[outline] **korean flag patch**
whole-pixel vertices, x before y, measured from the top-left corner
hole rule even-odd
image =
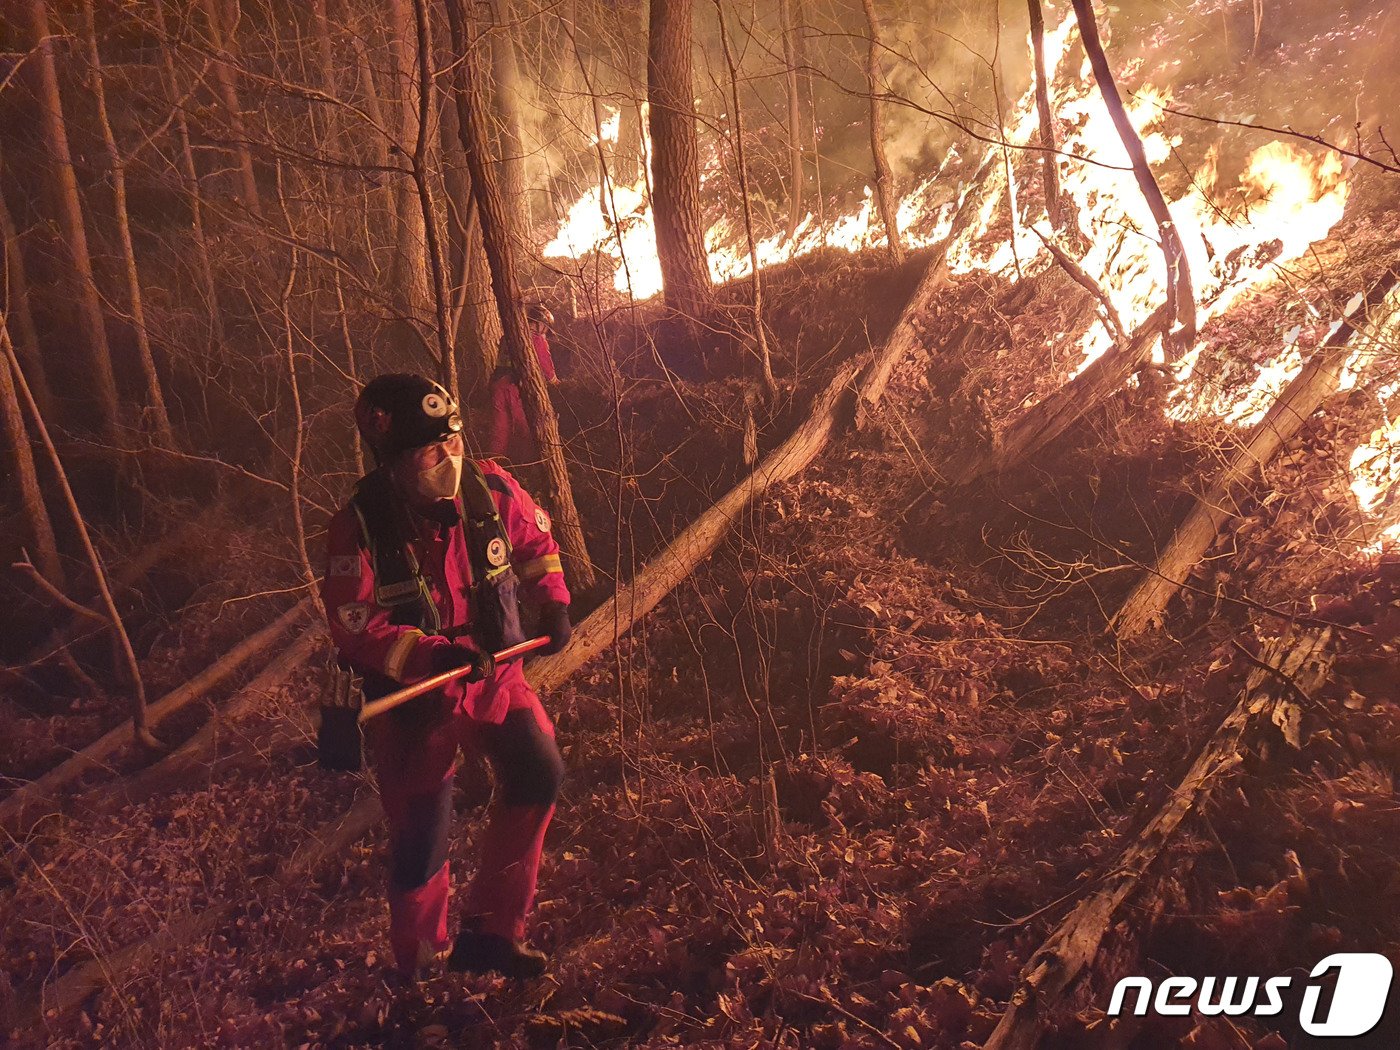
[[[503,539],[498,536],[491,539],[486,548],[486,557],[489,564],[493,567],[499,568],[506,563],[508,556],[506,545]]]
[[[549,516],[543,508],[537,507],[535,510],[535,523],[538,529],[543,533],[549,533],[553,527]]]
[[[337,618],[344,629],[348,632],[354,634],[361,633],[366,627],[369,617],[369,606],[365,603],[357,603],[342,604],[336,611]]]
[[[330,560],[329,575],[333,577],[342,577],[359,578],[361,574],[361,558],[357,555],[350,555],[346,556],[332,556]]]

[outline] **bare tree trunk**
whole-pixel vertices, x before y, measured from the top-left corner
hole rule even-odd
[[[1058,147],[1053,114],[1051,109],[1044,51],[1044,20],[1041,0],[1027,0],[1035,79],[1035,95],[1039,124],[1039,136],[1042,153],[1043,186],[1047,214],[1054,229],[1060,230],[1065,217],[1061,204],[1061,194],[1056,152]]]
[[[788,109],[789,167],[789,209],[788,238],[792,239],[805,214],[803,205],[805,185],[801,103],[798,68],[796,32],[792,9],[792,0],[779,0],[785,70],[785,81]],[[731,80],[736,79],[731,67]]]
[[[201,0],[209,27],[214,54],[213,70],[219,94],[226,110],[232,142],[231,149],[238,168],[239,196],[245,207],[255,216],[261,216],[261,205],[250,149],[239,98],[236,72],[231,59],[230,43],[220,9],[220,0]]]
[[[648,53],[648,89],[653,179],[652,192],[656,237],[668,308],[696,323],[708,316],[713,299],[704,240],[699,193],[699,164],[692,67],[693,0],[651,0]]]
[[[4,196],[0,192],[0,238],[3,238],[5,272],[0,287],[6,317],[14,321],[16,350],[26,370],[39,407],[47,415],[52,416],[53,404],[39,339],[30,308],[30,290],[18,233]],[[0,165],[0,175],[4,166]]]
[[[388,7],[390,16],[389,37],[394,63],[394,90],[400,101],[398,132],[399,151],[410,163],[407,179],[399,177],[394,208],[397,225],[396,249],[393,272],[393,284],[411,322],[417,340],[420,325],[426,324],[432,312],[429,263],[426,245],[427,230],[418,190],[418,178],[411,168],[420,134],[417,101],[417,35],[414,29],[410,0],[390,0]]]
[[[145,690],[138,663],[123,621],[116,607],[103,565],[92,542],[63,465],[16,357],[6,331],[0,327],[0,337],[14,384],[32,420],[35,430],[49,457],[86,555],[103,603],[106,617],[117,638],[132,684],[131,713],[135,740],[143,746],[160,747],[147,726]]]
[[[567,472],[559,430],[540,365],[529,336],[522,303],[508,215],[487,148],[488,114],[474,51],[469,41],[463,0],[445,0],[451,31],[459,130],[469,169],[502,329],[504,347],[516,372],[524,407],[543,459],[547,500],[555,511],[558,540],[568,563],[570,581],[582,591],[592,587],[596,579]]]
[[[451,291],[453,310],[449,323],[453,343],[463,361],[465,375],[458,381],[475,390],[484,390],[497,363],[501,333],[481,237],[479,218],[463,153],[456,107],[449,93],[442,111],[439,127],[440,148],[443,158],[446,186],[450,268],[454,276]]]
[[[488,0],[492,26],[489,38],[494,89],[493,95],[497,150],[497,167],[502,177],[502,188],[508,213],[512,220],[512,233],[525,246],[532,223],[531,208],[524,171],[525,149],[522,112],[523,84],[518,65],[513,12],[508,0]]]
[[[1088,57],[1103,99],[1131,161],[1135,177],[1156,223],[1166,264],[1168,300],[1177,329],[1169,333],[1166,341],[1171,356],[1177,357],[1195,342],[1197,328],[1196,307],[1187,256],[1179,234],[1143,149],[1142,143],[1125,110],[1101,43],[1091,0],[1072,0],[1085,52]]]
[[[175,111],[174,122],[179,150],[179,168],[189,202],[197,262],[207,308],[209,329],[206,350],[211,365],[226,343],[217,288],[204,224],[202,193],[187,120],[182,107]],[[156,0],[155,10],[162,37],[160,46],[166,90],[172,100],[178,99],[178,80],[171,48],[172,36],[166,14],[164,0]]]
[[[49,514],[43,499],[32,451],[24,424],[9,356],[0,354],[0,418],[19,490],[20,504],[28,534],[28,540],[35,552],[39,568],[45,577],[61,588],[66,585],[66,577]],[[9,315],[0,315],[0,340],[4,340],[7,347],[11,346],[7,323]]]
[[[882,47],[879,18],[872,0],[863,0],[869,38],[868,42],[866,70],[869,99],[869,125],[876,201],[887,236],[889,251],[894,262],[899,263],[904,260],[904,249],[898,225],[897,208],[894,202],[894,183],[884,144],[884,118],[881,52]]]
[[[722,0],[714,0],[718,19],[722,48],[730,79],[735,151],[745,230],[750,257],[751,273],[750,281],[752,321],[759,377],[768,398],[776,397],[778,391],[771,365],[771,359],[763,317],[762,292],[762,274],[756,249],[748,182],[738,70],[729,43]],[[797,169],[799,176],[801,169],[799,150]],[[794,81],[792,98],[796,98]]]
[[[51,165],[60,228],[74,283],[74,292],[85,337],[86,371],[91,379],[97,409],[96,416],[99,431],[110,440],[117,441],[119,413],[117,389],[106,334],[102,306],[91,263],[78,188],[71,157],[53,53],[45,0],[29,0],[28,10],[39,83],[37,87],[45,142]]]
[[[124,163],[108,117],[104,79],[97,38],[92,0],[83,0],[82,8],[91,70],[90,84],[96,105],[96,113],[106,152],[113,186],[116,223],[121,244],[125,276],[139,361],[145,382],[152,435],[157,444],[172,448],[175,442],[146,323],[142,293],[134,246],[130,232]]]
[[[1340,388],[1341,374],[1350,355],[1348,342],[1359,326],[1377,327],[1368,320],[1400,281],[1400,269],[1392,269],[1369,290],[1362,304],[1348,314],[1280,395],[1195,504],[1153,566],[1123,604],[1110,625],[1119,637],[1133,637],[1160,621],[1172,596],[1176,593],[1234,514],[1243,487],[1296,435],[1306,421]]]

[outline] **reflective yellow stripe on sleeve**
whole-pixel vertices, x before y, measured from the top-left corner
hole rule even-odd
[[[531,561],[521,566],[518,572],[521,579],[528,582],[542,577],[552,572],[562,572],[562,565],[560,555],[555,553]]]
[[[422,631],[415,628],[410,628],[398,637],[391,645],[384,662],[384,672],[387,676],[396,680],[402,680],[403,671],[409,656],[420,639],[425,637]]]

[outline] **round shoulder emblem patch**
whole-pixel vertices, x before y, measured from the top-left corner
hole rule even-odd
[[[549,533],[553,527],[549,516],[543,508],[537,507],[535,511],[535,522],[539,530],[544,533]]]
[[[505,541],[498,536],[489,541],[486,550],[486,558],[491,566],[499,568],[506,563],[508,556]]]
[[[447,416],[450,410],[448,401],[441,393],[431,392],[423,396],[421,404],[423,413],[431,418],[441,418]]]

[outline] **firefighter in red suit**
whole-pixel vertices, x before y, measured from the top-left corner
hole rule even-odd
[[[493,375],[490,386],[492,417],[488,443],[488,454],[505,458],[514,464],[538,460],[538,450],[524,411],[517,377],[512,367],[503,364]],[[552,312],[539,303],[526,308],[530,337],[545,381],[552,383],[556,381],[556,373],[548,340],[548,331],[554,320]]]
[[[470,666],[470,674],[366,723],[367,742],[389,828],[391,942],[398,968],[407,975],[446,957],[449,969],[527,977],[544,972],[546,957],[524,945],[525,922],[534,896],[545,831],[552,816],[564,769],[551,722],[517,661],[495,666],[490,653],[522,639],[517,591],[540,606],[540,632],[552,639],[546,653],[562,650],[570,635],[567,589],[549,517],[505,470],[490,462],[466,460],[458,406],[441,386],[420,376],[390,373],[367,383],[356,404],[356,422],[380,465],[358,483],[354,498],[329,523],[327,568],[322,591],[332,637],[344,661],[361,676],[369,700],[442,671]],[[479,866],[465,896],[461,931],[453,942],[448,933],[449,864],[447,860],[454,772],[458,751],[484,754],[493,769],[495,791],[481,839]]]

